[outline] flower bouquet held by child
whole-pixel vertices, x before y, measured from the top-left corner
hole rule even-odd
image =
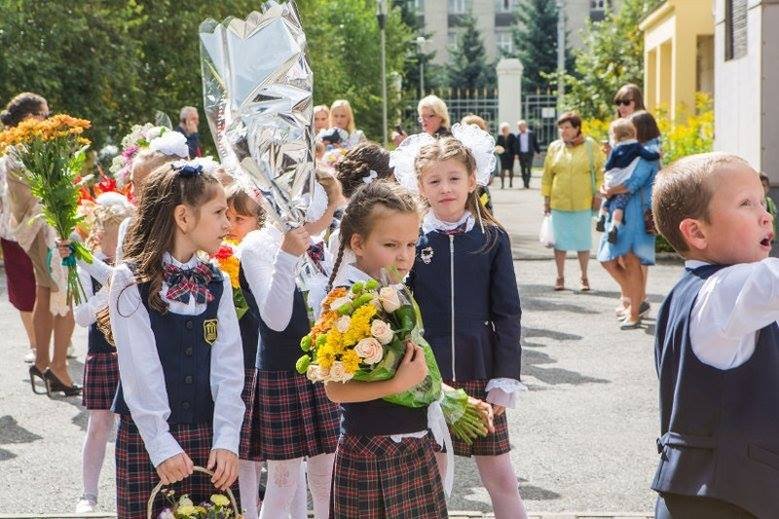
[[[29,118],[15,127],[0,133],[0,154],[9,151],[24,167],[22,175],[34,195],[41,200],[43,207],[43,216],[63,240],[68,239],[81,219],[78,212],[80,186],[77,185],[76,179],[84,166],[89,141],[81,135],[90,126],[90,122],[63,114],[58,114],[44,120]],[[88,263],[92,261],[91,252],[81,244],[74,241],[71,245],[72,254],[61,261],[67,268],[67,298],[79,305],[86,297],[80,284],[76,268],[76,260],[80,259]]]
[[[301,340],[301,348],[305,353],[297,362],[296,369],[314,382],[346,382],[350,380],[373,382],[392,379],[406,351],[406,344],[409,340],[423,348],[429,375],[420,384],[405,392],[387,396],[383,400],[405,407],[424,407],[440,400],[444,415],[454,434],[464,442],[472,442],[474,438],[486,436],[487,430],[478,411],[469,401],[467,394],[462,390],[444,391],[442,396],[442,379],[431,348],[423,337],[422,319],[418,307],[409,291],[391,286],[381,286],[377,280],[356,283],[349,289],[338,287],[332,290],[322,303],[322,313],[309,334]]]

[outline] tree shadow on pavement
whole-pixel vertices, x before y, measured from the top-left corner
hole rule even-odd
[[[608,380],[586,376],[574,371],[555,367],[545,368],[540,366],[546,364],[553,364],[557,362],[545,353],[530,349],[523,350],[522,374],[531,376],[543,383],[550,385],[566,384],[577,385],[594,383],[601,384],[606,384],[612,382]]]
[[[9,415],[0,417],[0,445],[17,444],[22,444],[31,443],[42,439],[43,438],[19,425],[15,418]],[[17,457],[14,453],[0,448],[0,461],[4,461]]]
[[[519,477],[519,489],[523,500],[527,500],[542,501],[559,499],[561,495],[553,491],[527,484],[528,480]]]

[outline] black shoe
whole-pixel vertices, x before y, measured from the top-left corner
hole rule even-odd
[[[65,385],[49,368],[43,375],[46,382],[47,389],[47,393],[50,397],[52,393],[61,392],[67,397],[81,395],[82,387],[74,383],[70,386]]]
[[[611,227],[613,228],[609,231],[607,240],[608,242],[613,244],[617,242],[618,232],[618,228],[616,227]]]
[[[29,374],[32,391],[36,394],[47,394],[48,390],[39,391],[35,383],[36,376],[44,386],[45,388],[46,384],[45,374],[39,370],[35,364],[32,364],[29,368]]]
[[[605,232],[605,215],[601,215],[597,223],[595,228],[597,232]]]

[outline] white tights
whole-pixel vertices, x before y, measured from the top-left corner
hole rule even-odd
[[[527,519],[527,514],[523,501],[519,493],[517,477],[511,462],[509,453],[495,456],[474,456],[481,480],[490,495],[495,519]],[[446,453],[435,453],[442,480],[446,471]]]
[[[249,460],[239,460],[239,490],[244,519],[257,519],[262,506],[262,502],[258,493],[262,463]],[[290,517],[294,518],[307,517],[307,496],[305,482],[305,464],[301,462],[300,467],[299,482],[290,509]]]
[[[106,445],[114,423],[114,414],[109,410],[90,410],[85,438],[82,449],[82,461],[83,495],[97,501],[99,478],[105,455]]]
[[[303,458],[297,458],[289,460],[267,460],[268,478],[265,496],[259,516],[260,519],[273,519],[290,517],[293,519],[306,518],[306,512],[305,485],[300,483],[306,480],[300,477],[301,473]],[[315,519],[327,519],[329,512],[329,505],[334,454],[323,454],[308,458],[307,464],[308,476],[308,486],[311,492]]]

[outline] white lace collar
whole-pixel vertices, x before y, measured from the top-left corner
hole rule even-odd
[[[437,218],[432,210],[429,210],[425,215],[422,222],[422,228],[424,235],[434,230],[445,232],[457,228],[466,222],[466,227],[465,232],[472,230],[475,224],[475,219],[470,211],[466,210],[461,218],[456,222],[446,222]]]

